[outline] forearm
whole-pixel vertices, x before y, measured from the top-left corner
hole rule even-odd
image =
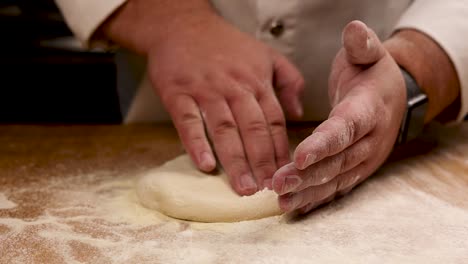
[[[166,38],[173,32],[177,32],[181,28],[188,28],[194,31],[199,29],[199,27],[203,22],[216,16],[215,12],[208,0],[188,0],[184,1],[162,0],[130,0],[118,10],[98,29],[97,34],[107,38],[122,46],[141,54],[146,54],[150,48]]]
[[[460,85],[456,71],[449,57],[441,47],[428,36],[420,32],[413,30],[401,30],[385,42],[385,46],[389,52],[400,66],[404,68],[411,74],[423,91],[427,94],[429,101],[425,121],[428,122],[437,117],[444,119],[455,119],[459,110],[460,94]]]

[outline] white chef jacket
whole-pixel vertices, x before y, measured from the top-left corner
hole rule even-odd
[[[347,23],[355,19],[362,20],[376,32],[381,39],[388,38],[392,32],[399,29],[410,28],[418,30],[428,35],[440,45],[452,60],[460,80],[462,105],[458,120],[462,120],[468,112],[468,45],[465,40],[468,36],[468,1],[462,0],[352,0],[212,0],[213,5],[223,17],[243,31],[266,43],[288,57],[304,75],[306,87],[303,101],[304,105],[304,119],[317,121],[326,119],[330,110],[327,82],[332,61],[341,46],[341,31]],[[128,109],[125,114],[125,122],[143,122],[167,120],[169,116],[165,112],[144,72],[144,60],[122,50],[117,56],[118,66],[118,84],[123,106]],[[125,3],[125,0],[56,0],[69,26],[79,40],[85,45],[92,45],[90,38],[102,22],[120,6]],[[279,25],[284,29],[279,34],[272,29]]]

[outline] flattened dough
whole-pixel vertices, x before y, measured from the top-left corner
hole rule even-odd
[[[277,203],[277,195],[273,191],[265,190],[259,192],[251,196],[239,197],[231,188],[228,183],[226,175],[222,173],[215,175],[206,174],[199,171],[193,164],[187,154],[183,155],[166,163],[160,167],[145,173],[136,185],[137,194],[142,204],[146,207],[157,210],[169,216],[180,219],[203,222],[234,222],[246,220],[257,219],[280,214],[281,212]]]

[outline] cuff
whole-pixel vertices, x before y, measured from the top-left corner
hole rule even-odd
[[[461,0],[444,1],[436,0],[428,0],[424,1],[420,0],[414,2],[404,14],[396,26],[395,30],[406,29],[415,29],[429,36],[443,48],[453,63],[460,82],[461,102],[461,109],[456,121],[462,121],[465,116],[468,112],[468,46],[465,42],[463,36],[468,36],[468,24],[466,19],[468,16],[468,2]]]
[[[94,33],[103,22],[116,10],[127,1],[125,0],[108,0],[104,1],[90,0],[56,0],[56,3],[63,15],[67,24],[78,40],[82,43],[84,47],[88,48],[97,46],[102,47],[109,47],[111,43],[108,43],[104,40],[97,40],[91,39]]]

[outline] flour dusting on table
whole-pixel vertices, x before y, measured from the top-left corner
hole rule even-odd
[[[17,206],[14,202],[8,200],[4,193],[0,193],[0,210],[3,209],[11,209]]]
[[[332,203],[304,217],[299,218],[286,215],[235,223],[198,223],[175,220],[141,206],[134,192],[135,172],[100,171],[70,175],[60,175],[42,180],[25,181],[17,187],[5,187],[0,185],[0,263],[209,263],[399,263],[466,263],[468,256],[468,203],[466,196],[467,189],[458,188],[467,185],[467,177],[458,177],[462,174],[468,175],[468,143],[445,143],[442,148],[422,157],[386,167],[346,197]],[[445,145],[449,147],[450,156],[445,149]]]

